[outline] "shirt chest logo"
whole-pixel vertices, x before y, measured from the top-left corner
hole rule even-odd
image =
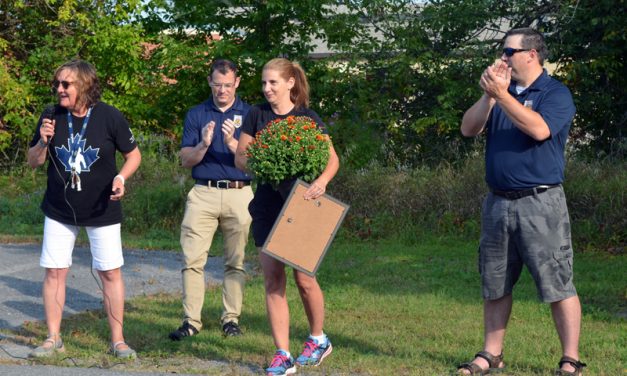
[[[240,128],[242,124],[242,115],[234,115],[234,119],[233,121],[235,128]]]
[[[531,109],[533,106],[533,100],[525,100],[523,104],[524,107],[529,108]]]
[[[63,164],[66,172],[71,172],[73,171],[79,174],[82,172],[89,172],[91,167],[99,158],[99,148],[94,149],[90,146],[85,149],[86,139],[81,138],[79,133],[68,138],[68,147],[64,146],[55,148],[58,160]],[[71,146],[76,144],[75,148]]]

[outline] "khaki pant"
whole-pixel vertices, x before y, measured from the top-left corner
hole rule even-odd
[[[254,195],[249,185],[241,189],[221,189],[205,186],[195,185],[188,194],[185,212],[182,224],[180,241],[184,256],[183,281],[183,305],[186,321],[198,330],[202,329],[201,313],[204,301],[205,289],[204,269],[214,234],[219,227],[223,235],[224,243],[224,276],[222,296],[223,303],[222,324],[232,321],[238,322],[241,310],[246,273],[244,266],[245,247],[247,242],[251,220],[248,210],[248,205]]]

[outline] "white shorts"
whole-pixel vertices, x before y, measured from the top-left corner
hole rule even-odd
[[[74,247],[75,241],[80,229],[78,226],[64,224],[49,218],[45,216],[44,233],[40,266],[47,268],[69,268],[72,264],[72,254]],[[97,270],[102,271],[112,270],[121,267],[124,263],[121,241],[121,223],[111,225],[95,227],[85,226],[86,231],[89,238],[90,246],[92,257],[92,267]]]

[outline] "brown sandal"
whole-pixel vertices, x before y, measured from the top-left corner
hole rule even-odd
[[[556,376],[581,376],[583,373],[583,368],[586,367],[586,364],[567,356],[563,356],[560,360],[558,364],[558,368],[555,373]],[[562,370],[561,367],[566,363],[570,363],[575,369],[575,370],[571,372]]]
[[[483,369],[478,365],[472,361],[461,364],[456,368],[459,375],[464,373],[460,371],[466,370],[470,372],[470,375],[486,375],[488,374],[502,371],[505,367],[499,367],[503,360],[503,354],[496,356],[491,354],[486,351],[481,351],[475,354],[475,358],[482,358],[486,360],[489,365],[487,369]]]

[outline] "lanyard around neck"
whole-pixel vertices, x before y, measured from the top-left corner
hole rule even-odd
[[[68,110],[67,115],[68,122],[69,136],[71,141],[70,145],[71,159],[72,163],[76,156],[79,146],[80,141],[82,140],[84,136],[86,131],[93,106],[88,108],[88,110],[84,120],[80,135],[78,138],[75,138],[73,132],[73,125],[71,112],[72,111]]]

